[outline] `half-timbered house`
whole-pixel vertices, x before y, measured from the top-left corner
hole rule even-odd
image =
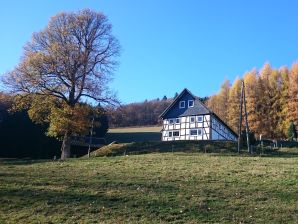
[[[193,95],[188,89],[184,89],[175,99],[171,105],[167,108],[165,110],[159,117],[163,120],[162,137],[162,141],[187,140],[226,140],[237,141],[237,134],[213,112],[205,105],[201,102],[199,98]]]

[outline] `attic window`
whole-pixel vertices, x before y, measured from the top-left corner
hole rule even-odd
[[[179,104],[179,108],[185,108],[185,101],[180,101]]]
[[[194,101],[192,100],[188,100],[188,107],[194,107]]]

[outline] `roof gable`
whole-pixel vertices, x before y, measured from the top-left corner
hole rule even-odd
[[[189,90],[185,88],[175,99],[172,104],[171,103],[160,116],[162,118],[171,118],[183,116],[189,116],[193,115],[208,114],[212,112],[201,102],[199,98],[193,95]],[[185,108],[179,108],[179,102],[181,101],[185,101]],[[189,99],[194,101],[194,106],[192,107],[188,107],[188,103]]]

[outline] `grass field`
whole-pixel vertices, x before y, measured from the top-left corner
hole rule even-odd
[[[213,153],[155,153],[151,154],[95,158],[87,159],[72,159],[65,162],[13,160],[0,160],[0,223],[208,223],[298,223],[298,148],[280,153],[281,156],[254,157]]]

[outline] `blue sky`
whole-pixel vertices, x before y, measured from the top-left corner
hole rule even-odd
[[[74,11],[85,8],[89,8],[105,13],[113,25],[113,33],[119,40],[122,46],[122,53],[119,59],[120,65],[115,73],[111,88],[117,91],[119,99],[124,103],[137,102],[147,99],[161,98],[165,95],[171,97],[186,87],[196,95],[201,97],[214,94],[220,87],[225,78],[232,81],[238,76],[255,67],[260,68],[266,62],[270,62],[273,67],[290,66],[298,57],[298,29],[297,25],[298,17],[298,1],[294,0],[252,0],[248,1],[240,0],[204,0],[178,0],[174,1],[166,0],[98,0],[94,1],[66,0],[50,0],[46,1],[34,0],[19,1],[12,0],[0,2],[0,25],[1,29],[0,42],[0,74],[10,70],[18,63],[22,54],[22,47],[30,38],[32,33],[43,29],[47,24],[50,17],[62,11]]]

